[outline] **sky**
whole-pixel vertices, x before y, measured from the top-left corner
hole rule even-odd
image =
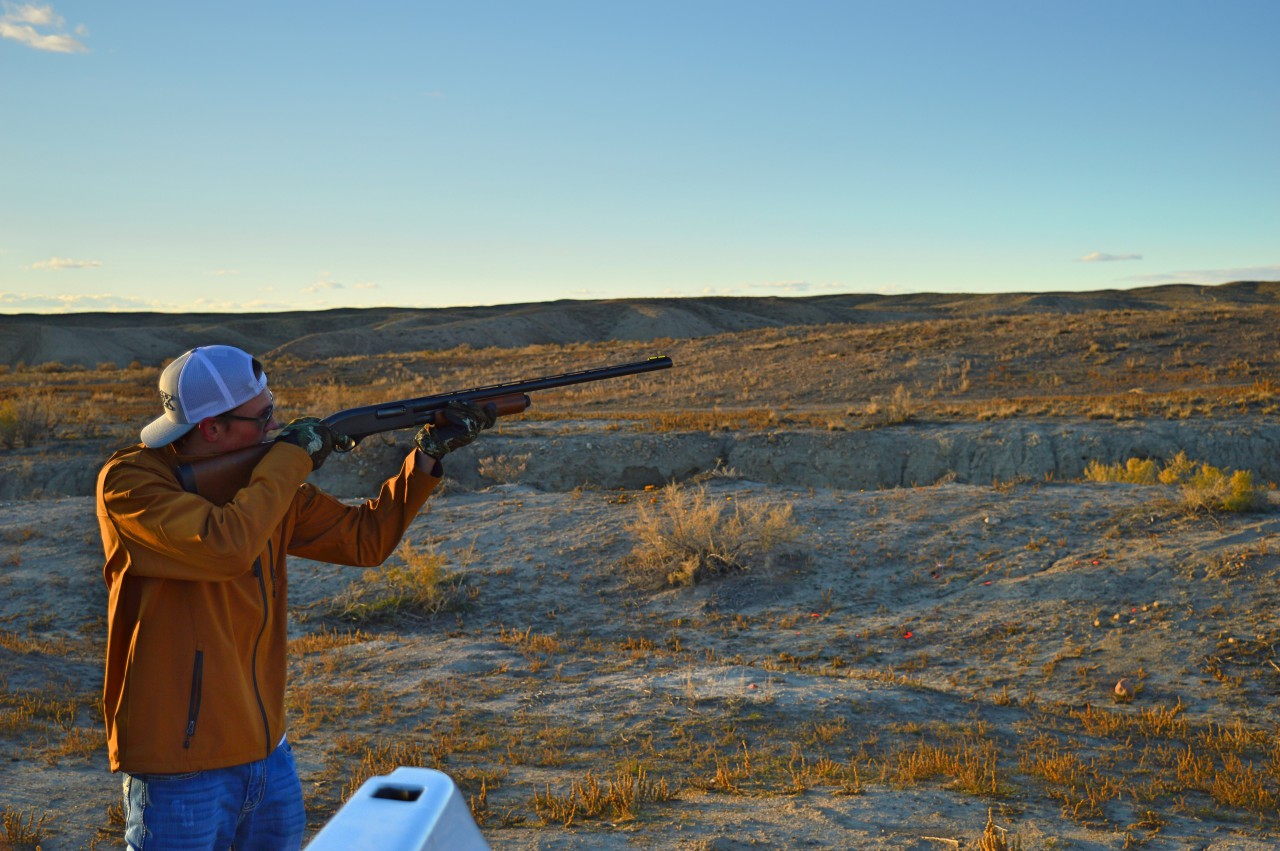
[[[1280,4],[1272,0],[1016,0],[631,0],[331,3],[324,0],[193,4],[136,0],[29,3],[0,0],[0,312],[301,310],[377,306],[430,307],[661,296],[790,296],[852,293],[1067,291],[1280,278]]]

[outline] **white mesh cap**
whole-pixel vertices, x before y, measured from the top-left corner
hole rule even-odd
[[[142,430],[140,439],[147,447],[156,448],[167,445],[188,432],[203,419],[229,412],[259,395],[267,386],[267,378],[259,362],[238,348],[222,345],[212,345],[193,349],[181,355],[165,368],[159,379],[160,397],[166,412]]]

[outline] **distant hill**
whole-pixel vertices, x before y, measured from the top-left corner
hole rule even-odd
[[[856,294],[788,298],[716,297],[573,301],[429,309],[380,308],[245,314],[80,313],[0,315],[0,364],[60,362],[88,366],[109,362],[122,366],[135,360],[152,366],[198,344],[229,343],[266,357],[289,355],[308,360],[346,354],[377,354],[448,349],[464,344],[479,347],[698,337],[760,328],[845,323],[874,323],[988,315],[1126,310],[1146,311],[1277,304],[1280,300],[1280,282],[1238,282],[1215,286],[1181,284],[1137,289],[1048,293],[868,295]]]

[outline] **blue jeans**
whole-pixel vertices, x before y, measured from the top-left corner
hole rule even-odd
[[[123,780],[126,846],[135,851],[227,851],[276,851],[300,848],[306,821],[302,792],[292,752],[287,742],[282,742],[267,759],[228,768],[178,774],[126,774]]]

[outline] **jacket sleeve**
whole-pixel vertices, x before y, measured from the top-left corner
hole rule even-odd
[[[157,460],[107,465],[99,482],[101,508],[122,546],[130,552],[130,572],[136,575],[185,580],[213,581],[230,579],[249,570],[284,517],[313,465],[305,450],[279,443],[258,463],[249,483],[227,504],[219,507],[199,496],[185,492],[163,463]]]
[[[347,505],[310,484],[302,486],[295,502],[295,520],[287,547],[289,554],[332,563],[368,567],[381,564],[393,553],[401,538],[441,479],[440,465],[415,450],[406,457],[398,474],[383,482],[378,497],[355,506]]]

